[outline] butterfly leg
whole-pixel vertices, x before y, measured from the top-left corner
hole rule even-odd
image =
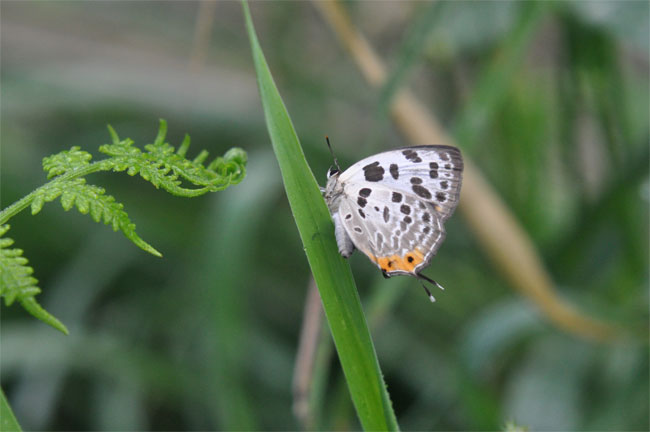
[[[427,287],[426,287],[422,282],[421,285],[425,291],[429,298],[431,302],[435,302],[436,301],[434,296],[431,293]]]
[[[337,243],[339,252],[344,258],[348,258],[353,252],[355,248],[353,241],[347,233],[340,219],[340,214],[337,212],[332,216],[335,228],[335,236]]]
[[[439,288],[439,289],[444,290],[444,287],[439,284],[434,280],[424,275],[418,273],[416,276],[419,279],[424,280],[434,285]]]

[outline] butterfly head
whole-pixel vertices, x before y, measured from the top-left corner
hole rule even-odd
[[[326,136],[326,141],[334,162],[334,165],[330,167],[327,174],[327,175],[328,182],[331,177],[338,176],[338,175],[341,171],[341,170],[336,157],[332,149],[328,136]]]
[[[327,173],[327,177],[328,181],[331,177],[335,176],[338,176],[340,172],[340,168],[339,170],[338,166],[331,166],[328,171]]]
[[[323,190],[325,199],[332,204],[343,192],[342,186],[339,182],[339,177],[341,173],[338,166],[331,166],[327,172],[327,181],[326,186]]]

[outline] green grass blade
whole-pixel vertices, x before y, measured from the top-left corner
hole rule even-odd
[[[0,388],[0,432],[12,432],[16,431],[20,432],[22,430],[7,400],[3,390]]]
[[[265,118],[275,154],[279,163],[286,191],[314,278],[317,283],[325,311],[345,376],[360,422],[365,430],[397,430],[398,426],[379,367],[374,348],[349,266],[337,251],[332,221],[315,179],[306,161],[296,133],[273,80],[256,35],[247,3],[243,2],[243,6]]]

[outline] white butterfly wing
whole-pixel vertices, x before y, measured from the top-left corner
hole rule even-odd
[[[424,199],[412,194],[398,192],[393,188],[380,184],[369,182],[344,184],[344,198],[341,202],[338,215],[343,226],[357,249],[361,250],[381,269],[388,275],[403,273],[417,273],[428,264],[442,243],[445,237],[443,220],[432,205]]]
[[[462,179],[463,162],[460,152],[457,148],[446,146],[415,146],[384,152],[361,160],[342,173],[338,179],[343,188],[338,215],[341,224],[355,246],[363,252],[387,274],[400,273],[416,274],[430,262],[445,238],[444,221],[452,215],[457,205]]]
[[[460,151],[454,147],[438,145],[408,147],[377,154],[364,159],[351,166],[340,175],[339,181],[347,185],[361,185],[368,182],[368,187],[379,184],[392,190],[418,197],[434,206],[440,218],[444,221],[452,215],[458,203],[462,178],[463,163]]]

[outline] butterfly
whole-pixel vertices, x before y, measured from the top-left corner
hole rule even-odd
[[[329,169],[323,194],[334,223],[336,241],[341,255],[347,259],[357,248],[379,267],[386,278],[396,275],[409,275],[444,289],[441,285],[421,273],[437,252],[445,238],[444,223],[453,213],[458,203],[462,181],[463,161],[460,151],[455,147],[440,145],[426,145],[401,148],[380,153],[361,160],[342,172],[334,155],[335,166]],[[422,284],[431,301],[436,301],[426,286]]]

